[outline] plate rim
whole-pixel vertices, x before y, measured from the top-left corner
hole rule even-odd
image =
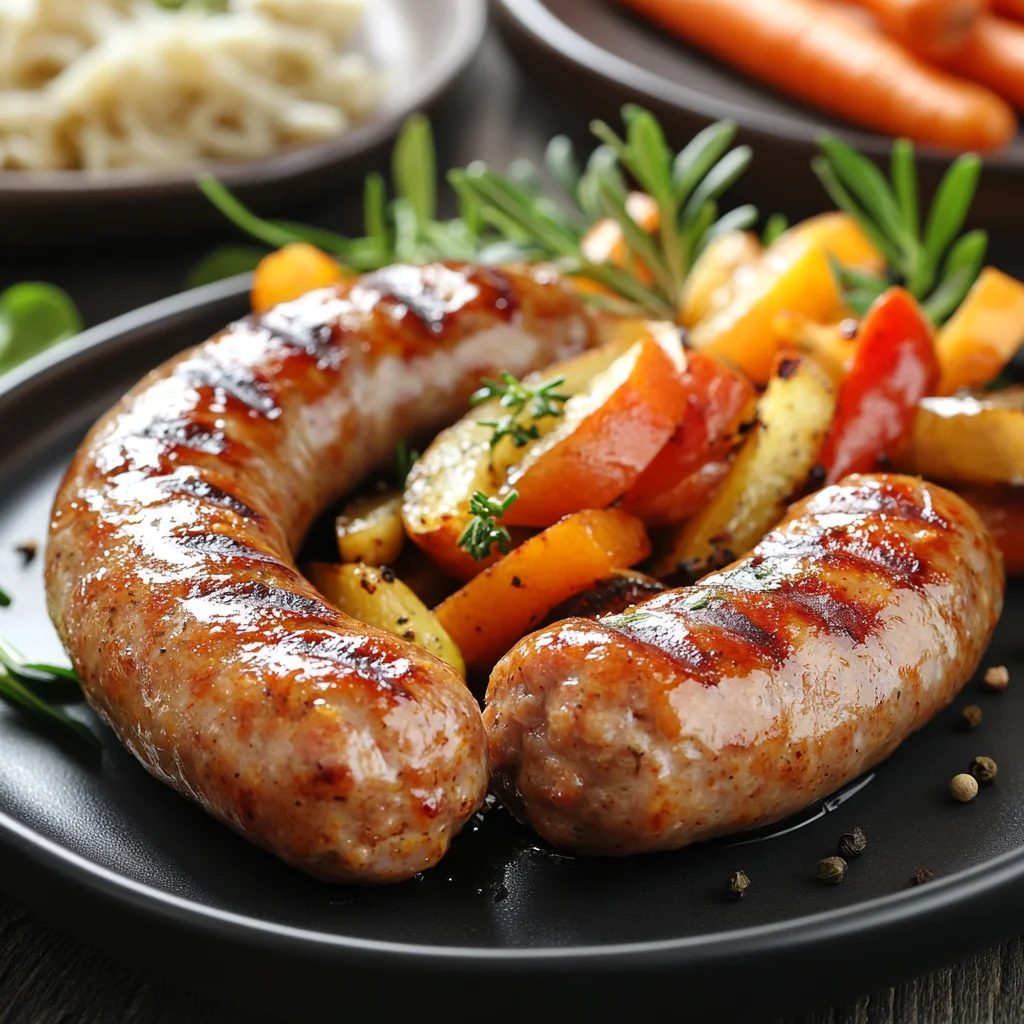
[[[624,85],[641,96],[686,111],[710,122],[721,120],[734,121],[748,136],[778,139],[792,145],[816,147],[823,129],[804,123],[801,119],[770,112],[751,113],[750,108],[670,80],[605,49],[573,29],[554,13],[545,0],[491,0],[503,30],[515,32],[528,38],[531,44],[576,67],[586,74]],[[877,158],[888,158],[893,137],[841,124],[826,129],[861,151]],[[982,154],[986,169],[1013,170],[1024,167],[1024,154],[1007,149]],[[920,161],[947,164],[961,151],[925,144],[914,144]],[[744,77],[728,68],[729,73]]]
[[[439,968],[466,967],[489,971],[589,969],[604,964],[628,967],[679,966],[734,959],[767,951],[792,951],[814,945],[861,939],[881,928],[907,924],[917,929],[953,910],[973,910],[975,919],[1006,917],[1004,904],[998,902],[1003,891],[1024,882],[1024,845],[919,887],[901,890],[845,907],[749,927],[674,938],[617,944],[491,948],[418,944],[356,937],[280,924],[204,904],[130,878],[84,857],[0,809],[0,848],[31,858],[46,873],[153,920],[160,919],[194,929],[209,938],[246,942],[275,940],[291,951],[350,954],[393,965],[396,960]],[[206,315],[219,305],[245,298],[252,275],[243,274],[162,299],[89,329],[48,349],[0,378],[0,405],[25,386],[39,387],[46,376],[98,348],[129,344],[132,332],[154,330],[163,321]],[[1004,937],[992,924],[991,942]],[[1011,923],[1006,935],[1020,929]],[[992,913],[1001,904],[1004,914]]]
[[[373,116],[338,136],[316,143],[292,146],[262,157],[239,161],[213,160],[170,169],[122,168],[101,171],[0,169],[0,201],[29,197],[42,200],[81,195],[83,200],[112,195],[129,198],[157,191],[165,194],[193,190],[198,174],[214,174],[227,188],[242,189],[287,181],[319,168],[350,160],[381,145],[396,135],[405,119],[413,113],[432,106],[456,80],[480,51],[487,30],[488,16],[486,0],[445,0],[455,12],[455,31],[448,37],[449,44],[424,88],[378,118]]]

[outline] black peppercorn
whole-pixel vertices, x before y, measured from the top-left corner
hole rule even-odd
[[[982,721],[982,711],[980,707],[976,705],[968,705],[963,708],[960,713],[960,723],[963,728],[970,730],[978,727]]]
[[[817,867],[818,879],[825,884],[834,885],[839,884],[844,880],[847,868],[847,861],[837,855],[819,860]]]
[[[991,784],[995,779],[998,773],[998,767],[995,761],[988,757],[979,756],[973,759],[969,767],[970,774],[981,784]]]
[[[726,882],[726,888],[729,894],[732,898],[737,900],[742,898],[750,887],[751,883],[749,877],[741,870],[730,875]]]
[[[843,834],[838,841],[838,854],[847,861],[858,858],[865,852],[867,845],[867,839],[861,827],[856,827],[850,831]]]
[[[931,881],[934,877],[934,872],[928,868],[919,868],[909,880],[908,884],[913,887],[921,885]]]

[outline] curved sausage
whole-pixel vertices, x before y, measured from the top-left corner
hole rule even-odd
[[[92,704],[149,771],[255,842],[315,876],[332,881],[387,882],[404,879],[435,863],[484,796],[487,780],[485,739],[478,707],[457,673],[416,646],[353,620],[332,607],[297,573],[292,556],[316,514],[377,466],[390,465],[397,440],[451,422],[483,375],[504,368],[518,374],[567,356],[590,343],[590,326],[578,300],[546,272],[437,266],[388,268],[346,288],[322,290],[235,325],[154,371],[97,423],[83,443],[56,498],[46,561],[49,610]]]
[[[690,587],[653,598],[622,614],[597,621],[570,619],[524,639],[492,672],[484,716],[496,789],[516,814],[554,844],[581,852],[616,855],[675,848],[720,834],[765,825],[804,808],[872,767],[951,701],[976,668],[1001,612],[1004,582],[1000,556],[976,514],[958,496],[912,477],[853,476],[800,502],[750,556]]]

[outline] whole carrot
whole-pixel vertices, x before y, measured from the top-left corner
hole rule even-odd
[[[952,52],[963,43],[973,23],[985,10],[984,0],[856,0],[860,5],[874,14],[885,33],[913,51],[930,58],[941,58]]]
[[[943,62],[944,66],[991,89],[1019,109],[1024,110],[1024,26],[1009,20],[988,15],[978,19],[972,28],[963,46]]]
[[[874,130],[956,149],[992,149],[1006,144],[1016,132],[1016,119],[1010,107],[990,91],[927,66],[895,42],[808,0],[621,0],[625,4],[683,38],[758,79],[796,97]]]
[[[994,14],[1008,18],[1024,21],[1024,0],[990,0],[990,6],[991,10]]]

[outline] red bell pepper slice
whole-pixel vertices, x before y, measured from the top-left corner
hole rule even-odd
[[[932,327],[913,297],[903,288],[893,287],[877,299],[860,325],[856,353],[851,371],[840,387],[834,424],[824,447],[822,460],[827,484],[835,483],[850,473],[869,472],[877,468],[881,460],[896,449],[910,429],[918,403],[924,397],[935,392],[940,374],[934,348]]]

